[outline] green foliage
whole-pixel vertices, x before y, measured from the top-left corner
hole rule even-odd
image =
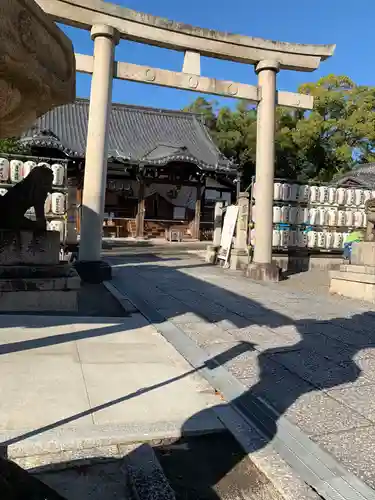
[[[335,174],[352,169],[357,164],[375,161],[375,87],[358,86],[349,78],[345,76],[328,75],[313,83],[306,83],[299,88],[299,92],[314,96],[314,109],[310,112],[277,108],[276,119],[276,159],[275,172],[277,177],[286,177],[292,179],[330,181]],[[234,110],[224,107],[218,110],[216,102],[210,102],[200,97],[189,106],[186,110],[202,113],[214,140],[222,152],[229,158],[233,158],[244,171],[245,183],[254,174],[256,153],[256,109],[241,101]]]
[[[10,138],[6,139],[0,139],[0,153],[11,154],[27,154],[26,148],[21,144],[17,138]]]

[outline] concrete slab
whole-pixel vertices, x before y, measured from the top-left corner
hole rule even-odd
[[[181,369],[170,362],[149,364],[139,362],[131,364],[116,365],[116,370],[112,364],[83,364],[82,367],[89,399],[92,407],[109,404],[106,408],[95,412],[93,416],[95,424],[144,422],[157,421],[180,420],[182,424],[189,418],[212,405],[219,403],[219,399],[212,395],[198,393],[197,389]]]
[[[8,449],[9,456],[16,455],[22,465],[32,464],[28,458],[33,453],[45,458],[38,458],[39,462],[48,461],[47,455],[54,448],[55,460],[65,459],[58,453],[85,447],[96,448],[98,443],[107,446],[137,440],[180,436],[183,428],[187,433],[214,432],[224,428],[210,408],[221,401],[198,374],[189,374],[191,367],[141,314],[117,320],[110,318],[40,317],[4,316],[5,329],[0,329],[0,366],[2,411],[0,417],[0,440]]]
[[[2,381],[0,388],[0,397],[2,410],[0,414],[0,430],[10,430],[36,428],[60,421],[74,414],[80,414],[89,410],[89,402],[80,365],[77,361],[66,355],[58,356],[42,356],[11,354],[8,359],[12,358],[11,362],[4,362],[4,358],[0,359],[0,377]],[[81,416],[76,419],[76,424],[84,426],[93,424],[91,416]]]

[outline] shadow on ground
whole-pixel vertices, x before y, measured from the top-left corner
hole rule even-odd
[[[187,316],[185,323],[192,321],[192,313],[215,325],[220,325],[229,336],[221,342],[209,342],[203,331],[194,340],[202,347],[219,349],[202,367],[214,370],[218,366],[229,366],[230,362],[244,355],[256,356],[257,370],[256,380],[243,394],[231,402],[233,406],[252,419],[265,439],[263,445],[272,440],[277,433],[278,420],[299,398],[310,393],[320,393],[333,388],[373,384],[374,380],[363,372],[354,359],[361,350],[375,348],[375,331],[372,326],[375,318],[374,312],[365,312],[348,317],[338,317],[325,321],[308,318],[295,320],[287,315],[287,305],[284,314],[266,308],[254,298],[249,298],[189,275],[187,270],[200,267],[195,264],[177,266],[174,258],[162,268],[147,260],[147,255],[125,261],[115,257],[111,262],[120,265],[114,282],[118,288],[143,301],[151,312],[152,320],[156,327],[169,319],[178,327],[176,316]],[[78,332],[61,336],[53,336],[37,340],[18,342],[1,346],[0,353],[17,352],[27,349],[80,339],[90,335],[102,335],[123,331],[125,323],[120,323],[90,332]],[[3,447],[78,419],[85,415],[134,397],[176,380],[172,379],[150,387],[142,388],[138,391],[85,412],[34,430],[3,443]],[[243,452],[221,456],[220,467],[214,472],[206,476],[205,492],[211,492],[202,498],[219,499],[215,486],[247,455]],[[296,340],[270,332],[273,343],[262,337],[262,328],[249,328],[253,326],[276,330],[292,326],[298,334]],[[363,411],[357,414],[362,426],[370,426],[372,422]],[[372,487],[375,483],[375,477],[370,473],[365,477]],[[232,339],[232,345],[228,346],[228,337]],[[176,442],[176,447],[184,442],[180,440]],[[269,411],[269,404],[276,411]]]

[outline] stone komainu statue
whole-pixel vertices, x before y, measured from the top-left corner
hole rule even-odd
[[[366,239],[366,241],[375,241],[375,199],[371,199],[365,202],[365,210],[367,218]]]
[[[44,207],[48,193],[52,192],[53,174],[52,170],[46,166],[40,165],[31,170],[28,176],[11,188],[4,196],[0,196],[0,229],[23,230],[46,230],[46,221]],[[25,212],[33,207],[35,209],[36,221],[31,220],[25,216]]]

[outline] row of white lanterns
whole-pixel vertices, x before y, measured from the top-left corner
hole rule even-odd
[[[307,248],[330,249],[335,249],[339,250],[343,248],[346,238],[349,233],[321,231],[310,231],[282,229],[274,229],[273,234],[272,243],[273,247],[294,247]],[[256,245],[256,233],[253,229],[250,236],[251,244]]]
[[[51,213],[57,215],[64,215],[66,210],[66,197],[64,193],[59,192],[55,192],[48,195],[45,202],[45,214]],[[8,190],[0,187],[0,196],[4,196]],[[35,213],[33,208],[26,213],[31,214]]]
[[[308,208],[293,206],[279,206],[275,205],[273,208],[273,223],[300,224],[346,227],[366,227],[367,223],[367,217],[364,209],[353,210],[349,209],[345,210],[338,210],[334,208],[329,209],[321,208]],[[252,219],[255,223],[256,217],[256,206],[253,206]]]
[[[292,184],[286,183],[274,182],[274,201],[286,201],[332,205],[363,206],[368,199],[375,198],[375,190],[371,191],[366,189],[322,186]],[[253,196],[256,200],[256,184],[254,184]]]
[[[60,186],[64,185],[65,175],[65,167],[61,164],[55,163],[51,165],[46,162],[37,163],[33,161],[28,161],[24,162],[20,160],[9,160],[5,158],[0,158],[0,181],[5,183],[9,182],[16,183],[27,177],[31,170],[37,166],[44,166],[50,168],[53,172],[53,185]]]

